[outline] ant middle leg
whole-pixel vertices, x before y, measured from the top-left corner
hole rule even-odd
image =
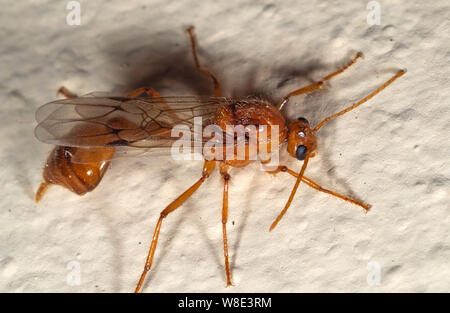
[[[302,94],[309,93],[316,90],[323,89],[323,87],[324,83],[334,77],[343,72],[356,62],[357,59],[363,57],[363,53],[359,52],[352,58],[352,60],[345,65],[345,66],[330,74],[325,77],[319,81],[312,84],[293,91],[281,99],[277,106],[280,111],[288,101],[290,97],[295,96]]]
[[[231,279],[231,275],[229,263],[228,241],[227,236],[227,230],[226,226],[228,218],[228,191],[230,176],[228,172],[229,168],[226,164],[220,163],[220,174],[222,175],[224,182],[223,198],[222,217],[222,221],[223,243],[224,255],[226,275],[227,283],[227,287],[233,285]]]
[[[135,293],[138,293],[141,289],[147,273],[150,271],[153,261],[157,245],[162,222],[165,217],[170,213],[174,211],[186,201],[202,184],[210,175],[213,171],[215,167],[215,161],[205,161],[203,169],[201,178],[171,203],[160,213],[160,216],[156,225],[152,239],[148,254],[146,260],[144,268],[137,285],[135,289]]]
[[[215,75],[206,68],[201,66],[198,59],[197,50],[197,45],[193,26],[192,26],[186,29],[186,31],[190,39],[191,47],[192,52],[196,68],[199,71],[203,74],[207,76],[212,80],[214,89],[214,95],[217,97],[221,97],[222,93],[220,85]]]

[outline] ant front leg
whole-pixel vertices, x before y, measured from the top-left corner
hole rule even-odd
[[[227,287],[233,285],[231,279],[231,275],[229,263],[228,241],[227,236],[227,230],[226,226],[228,218],[228,191],[230,176],[228,172],[229,167],[223,163],[220,163],[220,174],[222,175],[224,182],[223,198],[222,217],[223,244],[224,252],[225,266],[227,283]]]
[[[324,188],[317,183],[311,179],[305,176],[302,177],[302,182],[315,189],[322,192],[326,193],[344,200],[353,204],[361,207],[367,212],[370,210],[371,206],[370,204],[367,204],[336,192]],[[280,172],[286,172],[291,175],[297,178],[299,174],[285,166],[278,166],[278,168],[272,171],[266,171],[267,173],[272,174],[276,174]]]
[[[202,184],[210,175],[213,171],[215,167],[215,161],[205,161],[202,173],[202,177],[182,194],[166,207],[161,213],[155,228],[151,243],[145,264],[144,269],[142,273],[138,283],[135,289],[135,293],[138,293],[141,289],[147,273],[150,271],[153,261],[157,245],[161,227],[162,222],[165,217],[169,214],[174,211],[186,201]]]
[[[186,31],[190,39],[191,44],[191,48],[195,64],[196,67],[198,71],[212,79],[214,90],[214,95],[217,97],[221,97],[222,93],[220,85],[215,75],[206,68],[201,66],[198,59],[197,52],[197,46],[196,39],[194,33],[194,27],[192,26],[186,29]]]
[[[295,96],[302,94],[309,93],[316,90],[323,89],[323,84],[327,81],[334,77],[343,72],[356,62],[357,59],[363,57],[363,54],[360,52],[358,52],[349,63],[348,63],[343,67],[336,71],[325,77],[319,81],[312,84],[299,89],[295,90],[291,92],[286,96],[281,99],[277,106],[280,111],[288,101],[290,97]]]

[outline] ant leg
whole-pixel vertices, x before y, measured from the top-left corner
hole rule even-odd
[[[366,213],[370,210],[371,206],[372,205],[368,204],[358,201],[347,196],[341,194],[334,191],[329,190],[322,187],[311,179],[307,177],[303,176],[302,178],[302,182],[315,189],[322,192],[326,193],[344,200],[358,206],[362,207],[365,211]],[[297,178],[298,174],[294,171],[290,169],[285,166],[279,166],[276,170],[270,171],[267,172],[271,174],[276,174],[280,172],[286,172],[293,176]]]
[[[363,57],[363,54],[359,51],[353,58],[350,62],[343,67],[329,75],[325,77],[319,81],[305,87],[295,90],[291,92],[286,96],[281,99],[277,106],[280,111],[283,107],[288,101],[290,97],[295,96],[306,93],[310,93],[311,92],[319,89],[323,89],[323,84],[327,81],[334,77],[343,72],[356,62],[357,59]]]
[[[126,96],[130,98],[135,98],[140,96],[144,94],[148,95],[152,97],[160,97],[160,95],[157,91],[152,88],[147,87],[143,87],[135,90],[127,94]],[[78,97],[77,95],[66,88],[66,87],[63,86],[58,89],[58,93],[61,94],[67,98],[74,98]]]
[[[78,97],[77,94],[74,93],[67,89],[66,87],[62,86],[58,89],[57,93],[62,95],[69,99],[73,98],[77,98]]]
[[[155,228],[151,243],[145,264],[144,269],[141,275],[138,283],[135,290],[135,294],[139,292],[145,279],[147,273],[151,268],[158,241],[161,225],[163,220],[167,215],[175,210],[185,202],[202,184],[209,176],[215,168],[215,161],[205,161],[202,173],[202,177],[182,194],[166,207],[161,213]]]
[[[161,98],[160,100],[160,104],[162,104],[168,109],[170,109],[166,102],[156,90],[150,87],[141,87],[127,94],[126,96],[130,98],[137,98],[142,95],[147,95],[153,98]],[[176,119],[180,119],[180,116],[177,115],[176,112],[168,111],[167,114],[171,117],[175,118]]]
[[[228,173],[228,166],[220,162],[220,173],[224,180],[223,200],[222,215],[223,244],[225,263],[226,276],[227,282],[227,287],[233,285],[231,280],[231,276],[229,262],[228,244],[227,235],[227,231],[226,226],[228,218],[228,191],[230,176]]]
[[[194,27],[192,26],[186,29],[186,30],[190,38],[192,52],[196,68],[199,71],[205,75],[211,78],[211,79],[213,83],[214,91],[214,95],[217,97],[221,97],[222,93],[220,85],[217,79],[214,74],[213,74],[206,68],[201,66],[198,59],[197,52],[197,45],[194,33]]]
[[[364,203],[356,200],[344,195],[338,193],[334,191],[329,190],[322,187],[318,184],[309,178],[308,177],[304,177],[303,176],[302,181],[309,185],[311,187],[317,190],[334,196],[342,199],[353,204],[357,205],[361,207],[365,210],[366,214],[369,211],[372,206],[369,204]]]
[[[160,95],[155,89],[147,87],[141,87],[143,88],[139,88],[127,94],[127,97],[132,98],[136,98],[144,94],[156,98],[162,97]]]

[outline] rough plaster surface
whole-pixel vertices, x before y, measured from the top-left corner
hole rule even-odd
[[[226,95],[241,96],[256,94],[275,101],[293,89],[320,78],[342,65],[357,51],[363,51],[366,58],[327,85],[327,91],[294,98],[287,109],[290,117],[305,116],[313,122],[359,99],[386,80],[399,68],[406,68],[408,73],[362,107],[334,121],[320,131],[319,156],[311,160],[306,174],[325,186],[364,200],[373,205],[372,211],[365,215],[361,209],[301,185],[291,208],[275,230],[269,234],[268,228],[283,206],[294,183],[292,178],[282,174],[275,177],[260,172],[256,164],[242,170],[233,170],[230,190],[229,239],[234,287],[225,288],[221,230],[221,181],[217,171],[187,203],[164,222],[153,271],[145,285],[145,292],[395,292],[450,292],[449,243],[449,75],[449,1],[381,1],[381,25],[368,26],[366,1],[160,1],[81,1],[81,26],[67,26],[65,1],[9,1],[0,12],[0,87],[1,119],[0,182],[2,189],[0,200],[0,292],[131,292],[141,272],[151,236],[160,211],[200,176],[201,161],[176,161],[160,157],[116,160],[95,192],[79,197],[59,187],[52,188],[38,206],[33,201],[34,193],[41,181],[43,163],[51,147],[33,138],[34,112],[39,106],[56,98],[55,92],[62,84],[80,94],[96,91],[128,91],[140,86],[152,86],[165,95],[211,94],[210,82],[195,72],[183,27],[195,24],[199,40],[201,61],[218,75]],[[69,264],[80,264],[80,285],[68,284]],[[299,163],[284,154],[283,162],[296,169]],[[376,272],[379,265],[380,285],[368,283]]]

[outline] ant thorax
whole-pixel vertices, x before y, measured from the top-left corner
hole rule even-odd
[[[239,158],[236,154],[231,157],[225,157],[224,162],[229,165],[235,167],[240,167],[248,165],[253,159],[250,152],[252,143],[251,138],[253,133],[256,138],[252,145],[256,145],[255,152],[259,153],[260,151],[271,153],[272,149],[278,149],[281,144],[286,141],[288,132],[285,119],[278,109],[269,102],[259,98],[248,98],[229,102],[218,109],[215,118],[215,123],[227,134],[236,140],[239,128],[245,133],[245,156]],[[276,147],[271,146],[275,143]],[[239,145],[239,139],[236,144]]]

